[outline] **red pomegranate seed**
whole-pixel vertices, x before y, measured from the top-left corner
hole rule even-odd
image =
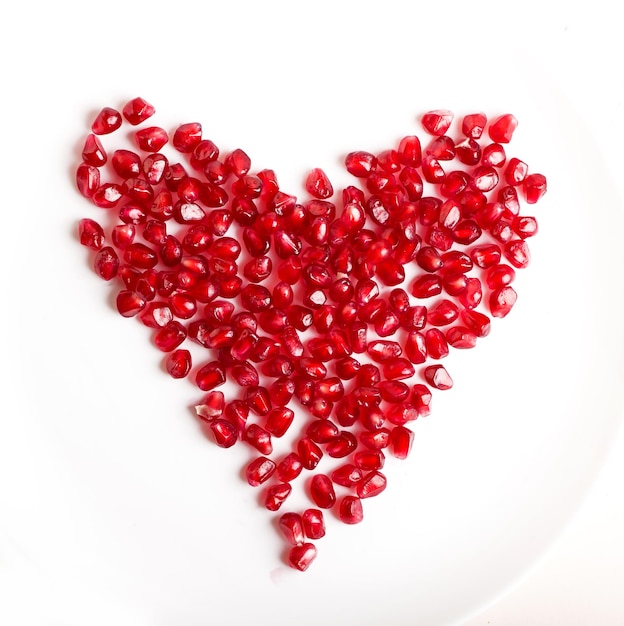
[[[191,355],[189,351],[184,349],[176,350],[170,353],[166,360],[166,368],[169,374],[174,378],[183,378],[187,376],[190,371],[192,364]]]
[[[230,422],[224,419],[217,418],[210,422],[210,426],[216,443],[219,447],[228,448],[234,445],[238,438],[238,433],[236,427]]]
[[[313,197],[321,199],[326,199],[332,196],[334,192],[333,188],[326,174],[319,168],[314,168],[308,175],[305,182],[306,189]]]
[[[425,368],[424,373],[425,380],[433,387],[437,389],[444,390],[452,388],[453,382],[450,376],[443,365],[432,365]]]
[[[132,125],[138,125],[150,117],[155,113],[154,107],[143,99],[138,97],[131,100],[123,107],[122,112],[126,120]]]
[[[301,458],[297,453],[293,452],[289,454],[277,464],[276,473],[278,479],[283,482],[290,482],[299,476],[303,470],[303,466]]]
[[[488,335],[490,331],[490,319],[482,313],[471,310],[465,310],[460,314],[463,321],[470,330],[475,333],[477,337],[484,337]]]
[[[383,400],[390,403],[397,403],[401,402],[407,398],[409,394],[409,389],[406,384],[395,380],[388,380],[379,382],[379,389]]]
[[[519,240],[511,240],[506,243],[504,247],[504,252],[505,256],[514,267],[519,268],[526,268],[530,262],[530,255],[528,245],[525,240],[521,239]]]
[[[231,377],[238,385],[244,387],[257,386],[259,382],[259,376],[257,370],[249,362],[233,365],[231,372]]]
[[[482,299],[482,290],[481,281],[475,277],[471,277],[466,280],[466,288],[458,297],[461,304],[467,309],[473,309],[479,305]]]
[[[439,295],[442,291],[442,286],[440,278],[436,275],[422,275],[413,283],[411,291],[412,295],[420,299],[424,299]]]
[[[271,460],[265,457],[261,456],[249,463],[245,472],[248,483],[252,486],[258,486],[267,481],[272,476],[276,469],[276,464]]]
[[[139,149],[146,152],[153,153],[157,152],[168,142],[169,138],[167,132],[163,129],[159,127],[149,127],[136,131],[135,136],[135,140]]]
[[[114,249],[108,245],[99,250],[94,259],[94,268],[97,274],[106,281],[108,281],[117,276],[119,268],[119,259]]]
[[[246,389],[244,398],[245,402],[253,413],[259,416],[264,416],[268,415],[272,408],[270,395],[265,387],[261,386],[251,386]]]
[[[325,536],[326,532],[324,518],[322,511],[318,509],[306,509],[301,516],[302,523],[305,536],[310,539],[319,539]]]
[[[491,123],[488,129],[488,133],[493,142],[500,143],[509,143],[516,128],[518,123],[516,118],[510,114],[505,114]]]
[[[368,177],[374,170],[377,164],[377,159],[373,154],[363,151],[356,151],[348,154],[345,159],[345,164],[347,171],[355,177],[364,178]]]
[[[297,445],[297,450],[304,468],[308,470],[312,470],[315,469],[323,455],[321,448],[309,437],[305,437],[300,439]]]
[[[107,161],[107,155],[100,141],[95,134],[88,135],[83,148],[82,155],[83,161],[88,165],[96,167],[102,167]]]
[[[486,280],[487,284],[490,289],[497,289],[509,284],[512,283],[515,278],[515,272],[513,268],[505,264],[499,264],[489,268],[486,274]]]
[[[125,249],[134,241],[136,230],[133,224],[123,224],[113,227],[111,234],[111,238],[114,245],[119,249]]]
[[[448,130],[452,122],[454,116],[452,112],[448,110],[434,110],[424,114],[421,119],[421,123],[424,129],[430,134],[436,136],[444,135]]]
[[[268,488],[265,495],[265,506],[268,510],[273,511],[279,510],[292,491],[292,487],[287,483],[281,483],[279,484],[273,485]]]
[[[92,198],[100,186],[100,173],[98,168],[84,163],[77,168],[76,175],[76,182],[79,192],[86,198]]]
[[[360,498],[348,495],[341,499],[339,507],[339,518],[343,523],[350,524],[357,524],[363,520],[363,510]]]
[[[405,354],[410,361],[415,364],[420,364],[425,362],[427,358],[427,350],[425,337],[422,333],[412,329],[408,334],[405,340]]]
[[[138,293],[128,290],[123,290],[118,293],[116,300],[116,305],[120,314],[125,317],[132,317],[138,314],[145,306],[146,302]]]
[[[423,384],[419,383],[414,385],[412,392],[412,396],[411,400],[413,406],[416,410],[419,417],[427,417],[430,413],[430,407],[432,399],[432,394],[428,387]]]
[[[385,378],[389,380],[401,380],[412,377],[415,371],[413,366],[410,361],[404,358],[395,358],[385,363],[383,367],[383,373]]]
[[[336,501],[336,496],[332,482],[329,476],[322,474],[315,474],[312,478],[310,485],[310,494],[316,506],[322,509],[328,509],[332,508]]]
[[[422,172],[426,181],[432,184],[442,183],[446,177],[446,173],[438,159],[437,159],[432,156],[428,155],[423,158],[422,167]]]
[[[168,323],[158,331],[154,337],[154,343],[162,352],[170,352],[180,346],[187,336],[187,331],[180,323],[174,320]],[[207,392],[210,389],[204,389],[200,387]]]
[[[331,421],[324,419],[316,419],[310,423],[306,429],[306,436],[313,442],[319,444],[326,444],[340,434],[338,427]],[[304,456],[300,451],[300,456]]]
[[[390,433],[389,449],[394,456],[399,459],[406,459],[411,451],[414,437],[414,432],[402,425],[398,425],[393,427]]]
[[[541,174],[532,174],[527,176],[524,182],[524,189],[526,200],[528,204],[534,204],[547,192],[547,182],[546,177]]]
[[[467,349],[475,347],[477,342],[477,336],[472,331],[465,327],[459,326],[454,326],[447,331],[446,336],[449,345],[457,349]]]
[[[113,183],[104,183],[95,190],[92,196],[93,203],[100,208],[109,209],[116,206],[124,195],[123,190],[120,185]]]
[[[428,310],[428,322],[434,326],[444,326],[450,324],[456,320],[459,315],[459,309],[451,300],[443,300]]]
[[[499,263],[501,259],[501,250],[499,246],[495,244],[485,244],[487,245],[477,246],[470,251],[471,258],[476,265],[481,268],[484,269],[491,267]]]
[[[441,359],[449,354],[448,344],[443,332],[437,328],[433,328],[426,331],[425,338],[427,352],[429,356],[435,359]]]
[[[462,123],[462,134],[469,138],[475,139],[479,139],[483,132],[487,122],[487,116],[483,113],[477,113],[464,116]]]
[[[109,107],[105,107],[98,114],[93,122],[91,127],[92,131],[95,135],[100,135],[109,134],[118,129],[122,123],[122,118],[120,113],[116,110]]]
[[[353,452],[357,447],[358,443],[356,437],[348,431],[342,431],[339,436],[334,438],[327,443],[326,448],[326,453],[333,458],[344,458]]]
[[[376,496],[385,490],[387,483],[386,477],[380,472],[376,471],[372,471],[364,477],[356,486],[356,492],[360,499]]]
[[[455,156],[455,144],[453,140],[446,135],[441,135],[432,141],[427,150],[427,154],[428,154],[439,160],[452,160]]]
[[[186,153],[192,153],[201,140],[202,136],[202,126],[198,123],[187,123],[181,125],[175,130],[172,141],[173,145],[179,152]]]
[[[515,233],[523,239],[536,235],[538,231],[538,224],[536,218],[529,216],[522,216],[516,215],[512,222],[512,227]]]
[[[280,437],[284,435],[290,426],[294,418],[294,412],[288,408],[283,406],[281,407],[277,407],[273,409],[268,413],[265,424],[266,430],[276,437]]]
[[[288,555],[289,564],[295,569],[302,571],[306,571],[317,555],[317,548],[311,543],[304,543],[292,547]]]
[[[239,178],[247,174],[251,166],[251,161],[248,155],[241,149],[236,149],[224,158],[224,164],[227,170]]]
[[[508,285],[496,290],[491,293],[489,303],[490,311],[493,317],[501,318],[506,316],[511,310],[517,299],[517,295],[515,291],[511,286]]]
[[[385,456],[381,450],[365,450],[367,451],[356,452],[353,457],[353,463],[360,469],[366,471],[373,471],[381,469],[384,465],[385,461]]]
[[[150,269],[156,266],[158,259],[157,255],[152,249],[141,243],[133,243],[124,250],[124,260],[129,264],[137,268],[144,269]]]
[[[363,431],[360,435],[360,442],[366,447],[373,450],[379,450],[387,447],[389,444],[390,431],[386,428],[381,428],[374,431]]]
[[[506,163],[506,154],[503,146],[498,143],[493,143],[485,147],[482,152],[482,157],[481,161],[484,166],[496,167],[500,168]]]
[[[101,226],[93,220],[88,218],[85,218],[79,221],[79,238],[81,245],[85,246],[93,250],[98,251],[103,247],[105,240],[104,232]]]
[[[333,482],[341,486],[349,488],[353,487],[362,479],[363,475],[361,470],[350,462],[335,469],[331,474],[331,478]]]
[[[201,403],[195,406],[195,410],[197,415],[201,420],[209,422],[221,416],[223,413],[225,407],[224,394],[220,391],[211,391],[206,396]]]
[[[273,449],[270,433],[260,426],[256,424],[251,424],[245,431],[244,439],[248,443],[262,454],[267,455],[272,453]]]
[[[210,391],[224,383],[226,379],[225,371],[221,364],[217,361],[213,361],[203,366],[197,373],[195,379],[197,386],[203,391]],[[176,324],[176,322],[171,322],[171,324]]]
[[[507,163],[504,173],[505,179],[508,185],[514,186],[518,185],[524,181],[528,173],[528,167],[526,163],[516,158],[511,158]]]
[[[302,517],[296,513],[289,512],[281,515],[278,522],[279,528],[287,542],[292,545],[302,545],[305,539]]]

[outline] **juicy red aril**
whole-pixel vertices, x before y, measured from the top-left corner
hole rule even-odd
[[[524,181],[524,188],[527,204],[534,204],[547,192],[547,182],[546,177],[541,174],[529,174]]]
[[[234,445],[238,438],[238,433],[236,427],[230,422],[224,419],[217,418],[210,422],[210,427],[216,443],[219,447],[228,448]]]
[[[339,510],[338,512],[339,518],[343,523],[350,524],[357,524],[363,520],[363,510],[360,498],[347,495],[342,498],[339,505]]]
[[[471,258],[478,267],[485,269],[499,263],[501,258],[501,250],[499,246],[495,244],[485,244],[487,245],[477,246],[471,250]]]
[[[189,351],[184,349],[176,350],[170,353],[166,360],[166,368],[169,374],[174,378],[183,378],[187,376],[190,371],[192,364],[191,355]]]
[[[221,416],[223,413],[225,407],[224,394],[220,391],[212,391],[206,395],[202,402],[194,407],[198,417],[202,420],[209,422]]]
[[[434,365],[425,368],[424,373],[425,380],[434,388],[444,390],[450,389],[453,385],[453,381],[443,365]]]
[[[471,310],[465,310],[461,312],[461,317],[467,328],[468,328],[479,337],[484,337],[488,335],[490,330],[490,319],[485,314]]]
[[[368,177],[374,170],[377,164],[377,159],[373,154],[362,151],[357,151],[348,154],[345,159],[345,164],[347,171],[355,177],[364,178]]]
[[[77,168],[76,175],[76,182],[79,192],[85,197],[92,198],[100,186],[100,170],[96,167],[83,163]]]
[[[317,509],[306,509],[301,516],[304,534],[308,539],[319,539],[325,536],[326,531],[325,526],[324,517],[322,511]]]
[[[336,496],[332,482],[329,476],[322,474],[314,474],[310,483],[310,494],[314,502],[319,508],[324,509],[332,508],[336,501]]]
[[[507,163],[504,173],[504,177],[508,185],[514,186],[518,185],[524,181],[528,173],[528,167],[526,163],[516,158],[511,158]]]
[[[191,153],[202,139],[202,126],[198,123],[187,123],[181,125],[175,130],[172,141],[173,145],[179,152],[186,153]]]
[[[247,467],[245,472],[248,483],[252,486],[258,486],[267,481],[272,476],[276,469],[276,464],[270,459],[261,456],[250,463]]]
[[[466,349],[474,347],[476,345],[477,335],[467,328],[459,326],[454,326],[447,331],[446,336],[449,345],[457,349]]]
[[[454,116],[452,112],[448,110],[434,110],[424,114],[421,119],[421,123],[424,129],[430,134],[436,136],[440,136],[445,134],[449,128],[452,122]]]
[[[450,324],[456,320],[459,314],[459,309],[451,300],[443,300],[429,309],[427,318],[429,323],[435,326],[444,326]]]
[[[297,445],[297,450],[304,468],[308,470],[312,470],[316,468],[323,455],[321,448],[308,436],[300,439]],[[338,432],[337,427],[334,431]]]
[[[483,113],[477,113],[464,116],[461,127],[462,133],[467,137],[474,139],[479,139],[483,132],[487,122],[487,116]]]
[[[515,291],[511,286],[507,285],[492,292],[490,296],[489,303],[490,311],[493,317],[501,318],[506,316],[511,310],[517,299],[517,295]]]
[[[91,219],[86,218],[79,221],[79,239],[81,244],[95,251],[100,250],[103,246],[105,239],[104,231],[98,223]]]
[[[278,479],[283,482],[290,482],[300,475],[303,469],[303,464],[300,456],[296,453],[293,452],[289,454],[277,464],[276,473]]]
[[[290,426],[294,418],[294,412],[290,409],[286,407],[276,407],[269,412],[266,419],[265,426],[266,430],[276,437],[280,437],[284,435]]]
[[[347,456],[357,448],[358,443],[355,435],[347,431],[343,431],[339,435],[328,442],[326,446],[326,453],[333,458],[343,458]]]
[[[513,218],[512,227],[515,233],[523,239],[536,235],[538,231],[538,224],[536,218],[529,216],[520,216],[518,215]]]
[[[488,129],[488,133],[493,142],[500,143],[509,143],[516,128],[518,123],[516,118],[510,114],[505,114],[491,123]]]
[[[313,196],[320,199],[327,199],[333,195],[333,188],[326,174],[319,168],[314,168],[308,175],[305,182],[306,190]]]
[[[515,272],[513,268],[504,264],[499,264],[489,268],[486,274],[486,280],[487,284],[490,289],[497,289],[509,284],[515,279]]]
[[[167,132],[163,129],[159,127],[149,127],[136,131],[135,136],[135,140],[139,149],[146,152],[153,153],[157,152],[168,142],[169,138]]]
[[[195,379],[197,386],[204,391],[209,391],[224,383],[226,379],[224,367],[217,361],[214,361],[203,366],[197,373]],[[174,325],[176,322],[172,322]]]
[[[137,125],[148,119],[150,117],[155,113],[155,108],[143,99],[138,97],[131,100],[123,107],[122,112],[126,120],[132,125]]]
[[[416,410],[419,417],[424,417],[430,414],[430,407],[432,399],[432,394],[428,387],[424,384],[418,383],[413,386],[411,401],[413,406]]]
[[[94,268],[97,274],[106,281],[109,281],[117,275],[119,267],[119,259],[114,249],[108,245],[100,249],[96,255],[94,261]]]
[[[122,290],[117,294],[116,305],[118,310],[121,315],[125,317],[132,317],[138,314],[145,306],[145,300],[136,292],[128,290]]]
[[[394,456],[399,459],[406,459],[411,451],[414,437],[414,432],[402,425],[398,425],[393,428],[390,433],[389,449]]]
[[[385,490],[387,483],[386,477],[381,472],[373,471],[368,474],[357,484],[356,489],[357,494],[361,499],[375,496]]]
[[[95,135],[102,135],[111,133],[119,128],[122,123],[122,118],[120,113],[116,110],[109,107],[105,107],[98,114],[92,124],[91,129]]]
[[[100,141],[96,135],[90,134],[87,138],[83,147],[82,156],[84,162],[90,166],[99,167],[103,166],[107,160],[107,155]]]
[[[288,561],[293,568],[302,571],[306,571],[317,555],[317,548],[311,543],[304,543],[292,547],[288,555]]]
[[[519,268],[526,268],[530,261],[530,255],[528,245],[525,240],[511,240],[506,243],[504,249],[505,256],[514,267]]]
[[[364,451],[356,452],[353,457],[353,462],[359,469],[367,471],[372,471],[381,469],[384,465],[385,461],[385,456],[381,450],[368,450]]]
[[[244,438],[246,442],[263,454],[267,455],[272,453],[273,449],[270,433],[260,426],[256,424],[250,424],[245,431]]]
[[[278,522],[279,528],[287,542],[294,546],[303,544],[305,538],[302,517],[296,513],[289,512],[281,515]]]
[[[333,471],[331,475],[331,478],[334,483],[344,487],[350,488],[355,486],[363,477],[362,471],[358,467],[348,462],[347,464],[340,466]]]
[[[280,484],[273,485],[268,488],[265,495],[265,507],[271,511],[276,511],[281,507],[292,491],[291,485],[287,483],[278,483]]]

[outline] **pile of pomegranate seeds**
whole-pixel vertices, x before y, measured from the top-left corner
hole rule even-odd
[[[520,214],[521,203],[534,204],[546,193],[546,178],[506,151],[518,123],[510,113],[489,121],[483,112],[463,116],[458,135],[448,135],[455,116],[448,110],[429,111],[421,119],[428,137],[406,136],[393,148],[375,154],[361,150],[350,152],[344,162],[355,182],[337,194],[326,173],[312,168],[304,184],[310,198],[303,201],[281,190],[273,170],[252,171],[250,158],[241,148],[223,154],[197,122],[183,124],[172,132],[145,124],[155,113],[154,106],[137,97],[118,111],[106,106],[93,121],[75,177],[79,192],[101,210],[99,222],[87,217],[79,223],[80,242],[92,250],[95,273],[118,286],[116,305],[122,317],[135,317],[154,331],[153,344],[166,354],[166,369],[173,378],[192,376],[202,395],[196,405],[197,418],[209,426],[217,445],[226,448],[242,442],[257,453],[244,472],[249,485],[263,490],[266,509],[282,512],[298,478],[312,506],[304,511],[281,513],[278,526],[289,548],[288,564],[305,571],[318,554],[313,542],[326,535],[323,510],[333,509],[340,521],[353,525],[364,520],[364,499],[383,493],[388,480],[382,471],[387,454],[405,460],[415,435],[408,425],[431,412],[432,389],[447,390],[454,385],[450,374],[440,362],[454,349],[469,349],[490,332],[491,317],[505,318],[518,298],[512,285],[517,271],[529,263],[528,239],[537,233],[537,219]],[[107,148],[101,140],[127,123],[134,127],[135,150]],[[289,454],[273,455],[273,440],[295,432]],[[229,379],[239,391],[227,398],[218,388]],[[202,357],[195,364],[190,348]]]

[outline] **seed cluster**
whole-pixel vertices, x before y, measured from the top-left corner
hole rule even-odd
[[[420,121],[429,138],[424,148],[418,136],[405,136],[396,147],[377,154],[359,150],[347,154],[344,165],[357,180],[337,195],[323,170],[311,169],[304,186],[310,198],[302,202],[281,190],[272,169],[251,173],[251,160],[241,148],[225,154],[203,134],[200,123],[181,124],[173,133],[145,124],[156,112],[143,98],[134,98],[120,112],[106,106],[93,121],[76,174],[78,191],[115,221],[107,231],[95,220],[86,218],[79,222],[80,243],[92,250],[94,271],[103,279],[120,283],[116,304],[121,316],[135,317],[154,331],[153,344],[166,354],[166,369],[174,379],[191,375],[204,395],[196,406],[197,417],[210,428],[217,445],[226,448],[243,441],[259,453],[244,472],[250,485],[263,488],[266,509],[277,512],[291,494],[293,482],[305,472],[312,473],[306,489],[314,508],[281,514],[278,525],[290,547],[289,565],[304,571],[316,557],[315,541],[326,534],[322,510],[333,509],[340,520],[351,525],[363,520],[362,501],[386,489],[385,453],[406,459],[415,434],[407,425],[430,412],[431,389],[450,389],[454,382],[441,362],[451,348],[468,349],[489,333],[491,317],[506,317],[516,301],[514,274],[530,262],[527,239],[537,233],[537,219],[520,214],[521,201],[534,205],[546,191],[546,178],[505,153],[518,122],[510,113],[489,122],[483,112],[464,116],[458,138],[448,135],[454,116],[447,110],[430,111]],[[118,130],[125,122],[132,126],[136,150],[105,150],[100,137]],[[298,433],[288,454],[274,459],[273,440],[284,436],[294,423]],[[187,339],[205,349],[205,359],[194,366]],[[339,460],[329,474],[316,471],[323,457]],[[240,391],[228,399],[218,388],[230,379]],[[174,162],[161,151],[169,144],[177,155]]]

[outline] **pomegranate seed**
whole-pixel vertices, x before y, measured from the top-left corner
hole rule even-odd
[[[157,152],[168,142],[169,138],[167,132],[163,129],[159,127],[149,127],[136,131],[135,136],[135,140],[139,149],[146,152],[153,153]]]
[[[493,266],[499,263],[501,259],[501,250],[499,246],[495,244],[487,244],[473,248],[470,254],[472,261],[480,268],[485,269]]]
[[[246,391],[244,400],[254,414],[260,416],[264,416],[268,415],[272,408],[270,396],[267,389],[261,386],[249,386]]]
[[[484,166],[501,167],[506,163],[506,154],[503,146],[498,143],[493,143],[485,147],[482,152],[482,157],[481,161]]]
[[[475,347],[477,340],[477,336],[472,331],[465,327],[459,326],[455,326],[447,331],[446,336],[448,343],[453,347],[459,349],[467,349]]]
[[[201,404],[195,406],[195,410],[197,415],[201,420],[209,422],[221,416],[223,413],[225,407],[224,394],[220,391],[211,391],[206,395]]]
[[[195,148],[202,138],[202,126],[198,123],[187,123],[179,126],[174,133],[172,141],[173,145],[179,152],[186,153],[192,153]]]
[[[121,186],[115,183],[104,183],[95,190],[92,196],[93,203],[100,208],[109,209],[115,207],[120,201],[124,194]]]
[[[123,290],[118,293],[116,300],[116,305],[120,314],[125,317],[132,317],[138,314],[145,306],[146,302],[138,293],[128,290]]]
[[[241,149],[236,149],[224,158],[224,165],[228,171],[238,178],[245,176],[248,172],[251,166],[251,162],[249,156]]]
[[[441,135],[432,141],[427,150],[427,154],[431,155],[438,160],[452,160],[455,156],[455,144],[451,138],[446,135]]]
[[[305,536],[311,539],[319,539],[325,536],[326,531],[325,526],[324,517],[322,511],[317,509],[306,509],[301,516],[302,523]]]
[[[483,113],[477,113],[471,114],[465,116],[462,121],[462,134],[469,138],[475,139],[479,139],[483,132],[487,122],[487,116]]]
[[[416,260],[419,266],[426,271],[431,273],[437,271],[443,266],[443,262],[439,253],[435,248],[427,246],[419,250],[416,256]]]
[[[294,412],[288,408],[283,406],[281,407],[276,407],[269,412],[267,416],[265,426],[266,430],[276,437],[280,437],[284,435],[290,426],[294,418]]]
[[[382,399],[390,403],[398,403],[406,399],[409,394],[409,389],[406,384],[395,380],[389,380],[379,382],[379,387]]]
[[[376,496],[385,490],[387,482],[386,477],[381,472],[373,471],[366,475],[356,486],[356,492],[360,499]]]
[[[373,154],[363,151],[356,151],[348,154],[345,159],[345,164],[347,171],[355,177],[364,178],[368,177],[374,170],[377,164],[377,159]]]
[[[518,123],[516,118],[510,114],[505,114],[497,119],[492,123],[490,125],[488,129],[488,133],[493,142],[500,143],[509,143],[516,128]]]
[[[515,272],[513,268],[504,264],[499,264],[489,268],[486,274],[486,280],[487,284],[490,289],[497,289],[509,284],[515,279]]]
[[[96,167],[101,167],[107,162],[107,155],[100,141],[95,134],[88,135],[83,148],[82,155],[83,161],[88,165]]]
[[[331,477],[332,481],[337,484],[349,488],[354,487],[363,477],[362,471],[357,467],[351,463],[347,463],[337,468],[332,472]]]
[[[444,135],[448,130],[452,122],[454,116],[452,112],[447,110],[434,110],[424,114],[421,120],[421,123],[424,129],[430,134],[436,136]]]
[[[143,99],[138,97],[131,100],[123,107],[122,112],[126,120],[132,125],[137,125],[148,119],[150,117],[155,113],[154,107]]]
[[[273,485],[268,488],[265,497],[265,507],[271,511],[277,511],[288,497],[292,491],[291,485],[284,483],[279,483],[281,484]]]
[[[511,240],[506,243],[504,249],[505,256],[514,267],[519,268],[523,268],[527,267],[530,261],[530,255],[527,243],[522,239],[518,240]]]
[[[161,328],[165,326],[173,320],[173,314],[170,308],[167,304],[160,302],[152,302],[147,304],[147,305],[139,317],[143,324],[151,328]]]
[[[272,453],[273,449],[270,433],[260,426],[256,424],[251,424],[245,431],[244,439],[248,443],[262,454],[267,455]],[[247,407],[244,408],[248,411]]]
[[[333,422],[323,419],[318,419],[311,422],[306,429],[306,436],[313,442],[319,444],[325,444],[327,443],[339,435],[339,429]],[[304,456],[300,451],[300,456]]]
[[[124,260],[129,264],[137,268],[144,269],[151,269],[157,264],[158,258],[156,254],[152,249],[141,243],[133,243],[126,248],[124,252]]]
[[[363,520],[363,510],[360,498],[348,495],[342,498],[339,507],[339,518],[343,523],[350,524],[357,524]]]
[[[493,317],[502,318],[506,316],[511,310],[517,299],[517,295],[515,291],[511,286],[508,285],[496,290],[491,293],[489,303],[490,311]]]
[[[79,221],[79,239],[81,244],[93,250],[98,251],[103,247],[105,239],[103,228],[98,223],[91,219],[86,218]]]
[[[114,249],[108,245],[100,249],[96,255],[94,261],[94,268],[96,273],[105,280],[108,281],[117,276],[119,268],[119,259]]]
[[[533,217],[516,215],[513,220],[512,227],[515,233],[523,239],[536,235],[538,231],[538,225],[537,220]]]
[[[419,383],[414,385],[412,392],[412,397],[411,399],[412,405],[416,410],[419,417],[425,417],[430,414],[430,407],[432,399],[432,394],[426,385]]]
[[[433,328],[426,331],[425,336],[425,341],[428,355],[435,360],[443,358],[448,355],[449,351],[447,342],[443,332],[437,328]]]
[[[524,182],[524,189],[526,200],[528,204],[534,204],[547,192],[547,184],[546,177],[541,174],[532,174],[527,176]]]
[[[168,323],[158,331],[154,337],[154,342],[157,348],[164,352],[170,352],[180,346],[182,342],[186,339],[187,333],[186,329],[178,322],[174,320]],[[203,390],[207,391],[210,389],[204,389],[200,386]]]
[[[77,168],[76,175],[76,182],[79,192],[85,197],[91,199],[100,186],[100,173],[98,168],[84,163]]]
[[[326,199],[332,196],[334,192],[333,188],[326,174],[319,168],[314,168],[308,175],[305,182],[306,190],[313,196],[320,199]]]
[[[415,370],[412,364],[406,358],[395,358],[385,363],[383,367],[383,373],[385,378],[389,380],[399,380],[409,378],[414,375]]]
[[[278,524],[280,530],[288,543],[295,546],[303,544],[305,538],[302,518],[299,514],[290,512],[280,516]]]
[[[373,450],[379,450],[387,447],[389,444],[390,431],[386,428],[381,428],[374,431],[363,431],[360,435],[360,442],[366,447]]]
[[[324,474],[315,474],[312,478],[310,485],[310,494],[314,502],[319,508],[324,509],[332,508],[336,501],[336,495],[330,477]]]
[[[218,361],[214,361],[203,366],[197,373],[195,378],[197,386],[204,391],[209,391],[223,384],[226,380],[225,371],[222,366]],[[176,322],[171,322],[171,324],[176,324]]]
[[[265,457],[261,456],[249,463],[245,472],[248,483],[252,486],[258,486],[267,481],[272,476],[276,469],[276,464],[271,460]]]
[[[411,451],[414,437],[414,432],[402,425],[396,425],[390,432],[389,448],[394,457],[401,459],[406,459]]]
[[[276,473],[278,479],[283,482],[290,482],[299,476],[303,469],[303,464],[301,458],[298,454],[293,452],[289,454],[277,464]]]
[[[217,418],[210,422],[210,426],[216,443],[219,447],[228,448],[234,445],[238,438],[238,433],[236,427],[230,422],[224,419]]]
[[[427,357],[426,337],[420,332],[414,330],[409,332],[405,341],[405,354],[410,361],[415,364],[420,364],[425,362]]]
[[[316,547],[311,543],[302,543],[304,544],[293,546],[291,549],[288,556],[288,561],[293,568],[302,571],[306,571],[317,555]]]
[[[484,337],[488,335],[490,330],[490,319],[482,313],[471,310],[464,310],[461,314],[462,319],[468,328],[475,333],[477,337]]]
[[[437,275],[423,275],[414,282],[412,286],[411,293],[417,298],[424,299],[438,295],[442,292],[442,285],[440,279]]]
[[[122,118],[120,113],[116,110],[109,107],[104,107],[98,114],[93,122],[91,127],[92,131],[95,135],[99,135],[110,134],[119,128],[122,123]]]
[[[459,314],[458,306],[449,300],[443,300],[428,310],[428,322],[434,326],[445,326],[455,321]]]
[[[333,458],[343,458],[347,456],[357,448],[358,443],[355,435],[347,431],[342,431],[339,436],[329,441],[326,447],[326,453]]]
[[[354,464],[360,469],[366,471],[373,471],[381,469],[384,465],[385,461],[385,456],[381,450],[365,450],[367,451],[356,452],[353,457]]]
[[[305,469],[310,470],[315,469],[323,455],[323,453],[319,446],[309,437],[305,437],[300,439],[297,445],[297,450],[301,459],[302,464]]]
[[[169,374],[174,378],[183,378],[187,376],[190,371],[192,364],[191,355],[189,351],[184,349],[176,350],[170,353],[166,361],[166,368]]]
[[[425,380],[434,388],[442,390],[446,390],[452,388],[453,382],[450,376],[443,365],[432,365],[425,368],[424,373]]]
[[[511,158],[507,163],[504,173],[505,179],[508,185],[514,186],[518,185],[524,181],[528,173],[528,168],[527,164],[516,158]]]
[[[259,382],[259,376],[257,370],[250,363],[246,362],[244,363],[234,365],[231,370],[232,379],[240,386],[244,387],[257,386]]]

